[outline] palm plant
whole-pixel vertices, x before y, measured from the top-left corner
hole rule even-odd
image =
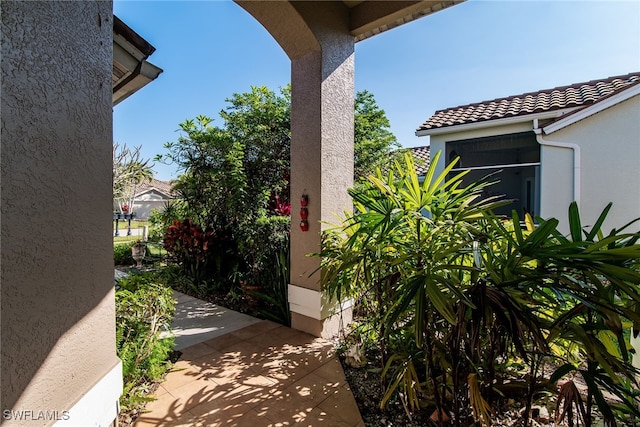
[[[631,364],[630,328],[636,336],[640,330],[640,270],[637,265],[640,257],[639,233],[624,233],[636,220],[618,229],[614,229],[606,236],[601,228],[611,207],[607,205],[591,229],[582,228],[578,207],[574,202],[569,209],[569,237],[554,232],[554,245],[548,247],[545,259],[545,269],[553,279],[549,287],[566,302],[558,307],[555,320],[551,325],[549,339],[580,350],[576,353],[566,352],[562,355],[563,364],[553,373],[552,380],[560,379],[570,373],[580,375],[587,386],[584,424],[589,427],[592,423],[592,409],[595,404],[603,417],[606,425],[616,425],[616,416],[623,420],[628,415],[640,418],[640,396],[638,378],[640,371]],[[620,403],[613,404],[605,398],[603,391],[615,396]]]
[[[615,230],[605,237],[601,231],[609,206],[590,230],[582,229],[576,205],[570,206],[570,236],[564,237],[558,230],[559,220],[525,217],[525,230],[515,212],[509,220],[492,215],[492,209],[507,202],[481,198],[484,187],[491,184],[487,179],[462,188],[464,172],[450,177],[453,162],[436,176],[435,169],[439,156],[437,152],[423,182],[418,181],[411,157],[396,165],[384,176],[379,172],[350,192],[356,208],[343,224],[325,233],[322,250],[322,285],[334,298],[352,297],[364,302],[370,336],[381,349],[383,382],[389,381],[381,406],[397,395],[408,411],[428,407],[435,407],[433,420],[441,425],[448,416],[455,425],[467,425],[474,421],[490,425],[495,396],[501,390],[499,364],[520,359],[529,369],[528,380],[522,387],[528,404],[524,414],[526,425],[535,391],[544,382],[541,365],[549,360],[560,366],[550,380],[554,381],[573,371],[581,374],[588,387],[583,419],[590,420],[594,401],[610,426],[615,424],[615,408],[637,415],[636,371],[629,362],[629,341],[624,325],[640,330],[640,301],[638,261],[640,256],[639,234]],[[603,389],[618,397],[621,405],[610,404],[599,390]],[[566,405],[568,395],[562,397],[566,414],[573,414]]]
[[[461,186],[464,171],[444,182],[454,165],[450,165],[437,176],[434,169],[440,153],[437,153],[422,183],[417,178],[412,158],[406,155],[404,164],[396,163],[385,178],[379,173],[369,178],[367,184],[349,191],[355,203],[355,214],[348,217],[344,225],[326,233],[323,246],[322,281],[328,293],[336,298],[353,297],[367,299],[372,310],[370,322],[376,326],[385,373],[390,373],[391,378],[387,396],[402,388],[421,388],[421,381],[425,380],[425,395],[431,395],[440,414],[446,412],[444,397],[450,363],[446,348],[437,341],[447,335],[450,327],[458,322],[454,307],[460,302],[469,306],[474,306],[464,292],[466,272],[473,269],[471,246],[479,233],[477,222],[483,219],[483,212],[502,203],[494,199],[481,199],[482,189],[491,183],[484,181],[465,187]],[[416,352],[397,352],[390,358],[387,349],[389,337],[408,329],[414,338],[414,345],[423,353],[421,380],[416,378],[413,358],[410,362],[402,354],[410,355]],[[414,408],[420,406],[419,399],[405,393],[410,398],[408,405]],[[466,389],[460,389],[459,394],[466,394]]]

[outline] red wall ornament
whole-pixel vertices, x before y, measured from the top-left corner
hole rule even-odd
[[[301,219],[300,225],[301,231],[305,232],[309,230],[309,224],[307,219],[308,217],[308,210],[307,206],[309,201],[307,193],[303,193],[300,200],[300,204],[301,206],[299,215]]]

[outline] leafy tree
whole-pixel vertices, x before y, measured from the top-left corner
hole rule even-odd
[[[183,218],[188,218],[203,229],[211,229],[216,236],[227,236],[228,258],[224,265],[237,265],[236,271],[246,278],[258,281],[267,276],[274,259],[288,240],[280,235],[288,232],[290,157],[291,134],[290,129],[290,86],[283,88],[277,93],[262,86],[251,88],[250,92],[233,94],[227,101],[228,106],[219,113],[223,121],[222,126],[214,126],[212,118],[202,115],[179,124],[183,133],[176,141],[165,144],[168,154],[157,156],[155,160],[177,164],[183,173],[174,187],[182,202],[174,207],[181,211]],[[367,174],[383,163],[397,143],[388,128],[390,123],[369,92],[360,92],[356,98],[356,174]]]
[[[132,208],[134,197],[140,184],[151,181],[153,177],[153,172],[148,160],[143,160],[140,153],[141,145],[132,149],[126,146],[114,142],[113,147],[113,196],[122,214],[125,203]]]
[[[390,130],[390,123],[383,110],[378,106],[372,93],[365,90],[357,93],[355,99],[354,128],[354,150],[355,154],[354,165],[354,177],[356,181],[375,172],[377,167],[383,167],[391,163],[391,153],[400,147],[395,136]]]
[[[245,149],[243,163],[247,186],[248,195],[262,200],[271,196],[272,191],[278,194],[288,195],[290,160],[290,87],[281,88],[279,95],[263,86],[252,87],[250,92],[235,94],[226,100],[231,105],[219,113],[224,120],[224,128],[232,140],[241,143]]]

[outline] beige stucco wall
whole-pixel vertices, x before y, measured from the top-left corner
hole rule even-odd
[[[567,220],[569,204],[574,200],[574,151],[568,148],[547,146],[540,146],[540,153],[541,164],[540,173],[540,216],[545,219],[556,218],[561,221],[560,228],[564,233],[568,232]]]
[[[111,105],[112,1],[70,2],[1,1],[2,28],[1,275],[1,410],[67,411],[118,363],[115,351],[115,334],[111,213],[112,110]],[[114,396],[104,396],[104,405],[115,405]],[[26,425],[49,425],[55,421],[35,421]],[[4,425],[26,424],[7,421]]]
[[[581,153],[580,158],[580,211],[583,225],[592,225],[608,202],[613,202],[613,207],[608,216],[603,228],[608,232],[612,227],[619,227],[631,220],[640,217],[640,96],[636,96],[544,137],[545,140],[579,144]],[[571,150],[559,148],[543,147],[542,154],[542,197],[541,201],[543,216],[553,216],[559,219],[563,228],[567,229],[567,208],[571,200],[573,181],[573,159]],[[640,225],[636,225],[631,231],[638,231]]]

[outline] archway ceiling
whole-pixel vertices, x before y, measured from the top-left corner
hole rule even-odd
[[[383,32],[465,1],[466,0],[447,0],[443,1],[427,0],[410,0],[377,1],[371,0],[312,1],[278,0],[233,0],[264,26],[284,50],[291,59],[298,58],[319,48],[318,41],[314,32],[308,25],[315,18],[314,3],[318,5],[318,14],[332,9],[335,17],[354,38],[355,43]],[[344,9],[342,13],[334,13],[340,8]]]
[[[433,1],[429,0],[415,1],[381,1],[359,0],[343,0],[343,2],[350,10],[350,32],[358,42],[380,33],[436,12],[464,1],[464,0]]]

